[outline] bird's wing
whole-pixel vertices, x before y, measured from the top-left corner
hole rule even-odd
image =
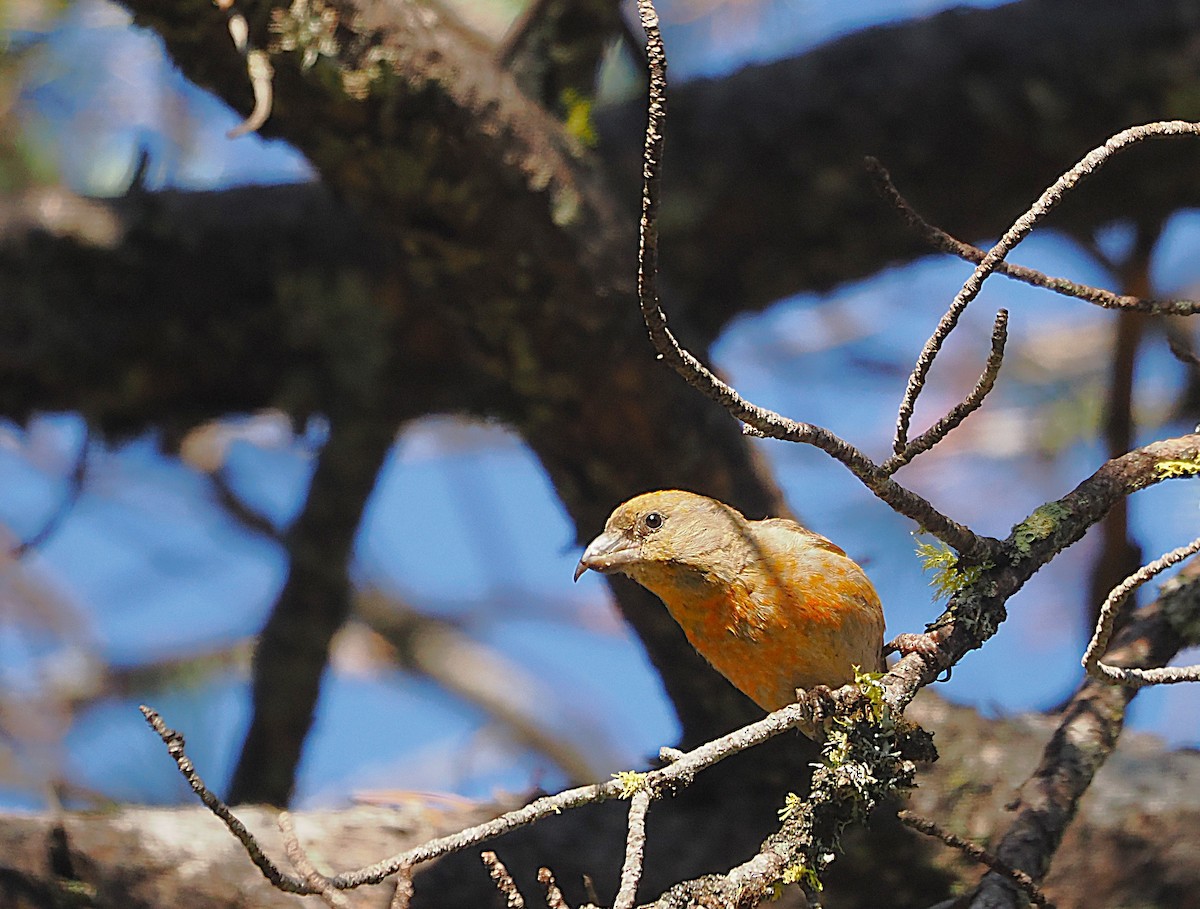
[[[805,528],[793,520],[785,518],[768,518],[758,521],[750,522],[753,527],[760,528],[767,533],[768,537],[784,532],[797,535],[802,538],[800,542],[805,543],[816,548],[844,556],[844,550],[823,536]]]

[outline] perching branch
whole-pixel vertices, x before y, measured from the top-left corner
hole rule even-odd
[[[621,796],[627,790],[627,783],[616,780],[570,789],[541,798],[487,822],[427,842],[368,866],[325,878],[329,887],[344,890],[375,884],[426,861],[474,846],[560,812]],[[643,774],[640,787],[653,796],[690,783],[699,772],[731,756],[794,728],[804,728],[813,722],[814,703],[807,698],[779,710],[756,722],[680,755],[671,765]],[[279,889],[296,894],[317,895],[321,891],[304,877],[285,873],[261,848],[257,841],[226,804],[206,787],[184,749],[183,736],[166,726],[158,712],[144,705],[140,710],[163,742],[190,786],[208,809],[218,817],[239,841],[266,878]],[[844,710],[861,699],[861,694],[853,684],[834,692],[834,701]]]

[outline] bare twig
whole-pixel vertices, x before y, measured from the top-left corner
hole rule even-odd
[[[1169,552],[1135,572],[1111,592],[1102,607],[1096,629],[1083,657],[1082,665],[1091,677],[1105,679],[1135,688],[1153,684],[1166,684],[1200,680],[1200,664],[1186,667],[1163,667],[1147,668],[1111,666],[1100,661],[1100,657],[1106,648],[1113,633],[1113,621],[1120,607],[1132,592],[1156,575],[1200,551],[1200,537],[1190,543]]]
[[[227,138],[232,139],[258,131],[270,117],[273,101],[273,69],[266,51],[251,48],[248,42],[248,25],[243,15],[234,8],[233,0],[214,0],[214,4],[226,13],[229,33],[236,49],[246,60],[247,70],[253,93],[254,105],[252,112],[242,123],[226,132]]]
[[[507,869],[494,852],[490,851],[481,852],[481,858],[497,888],[505,896],[508,909],[525,909],[525,902],[516,884]]]
[[[538,870],[538,880],[545,889],[547,909],[570,909],[549,868],[543,867]]]
[[[1002,364],[1007,335],[1008,312],[1002,308],[997,314],[994,324],[991,342],[991,350],[983,371],[975,386],[965,399],[922,435],[907,444],[902,452],[893,456],[880,467],[884,473],[891,474],[920,454],[931,449],[961,423],[966,417],[979,408],[994,386]]]
[[[638,9],[647,37],[647,57],[649,69],[649,103],[643,162],[643,194],[639,236],[639,262],[638,285],[640,308],[652,342],[662,358],[689,383],[747,425],[748,434],[813,445],[845,465],[878,497],[968,558],[984,559],[997,541],[978,535],[939,512],[930,502],[898,484],[860,450],[823,427],[795,421],[746,400],[680,345],[668,328],[657,286],[658,256],[658,216],[666,100],[666,58],[652,0],[639,0]]]
[[[408,866],[403,866],[396,872],[396,883],[392,898],[389,904],[389,909],[409,909],[414,892],[412,868]]]
[[[907,810],[903,810],[898,813],[898,818],[906,825],[924,834],[935,837],[950,847],[958,850],[973,860],[985,865],[997,873],[1008,878],[1028,895],[1030,901],[1047,909],[1054,909],[1053,904],[1048,901],[1032,878],[1020,870],[1012,868],[974,842],[959,837],[941,827],[932,820]]]
[[[1055,208],[1065,194],[1118,153],[1148,138],[1200,134],[1200,124],[1182,121],[1160,121],[1130,128],[1114,135],[1102,145],[1092,150],[1053,183],[1024,214],[1020,216],[983,258],[958,293],[919,355],[899,409],[893,449],[896,454],[903,452],[907,444],[907,435],[916,402],[936,355],[968,305],[979,293],[986,278],[994,272],[1010,251],[1027,236],[1038,223]]]
[[[286,811],[281,811],[276,821],[284,839],[285,852],[292,865],[303,877],[307,885],[332,909],[349,909],[350,904],[348,899],[334,888],[327,877],[318,871],[297,837],[290,813]]]
[[[274,886],[286,892],[301,893],[314,893],[305,882],[285,873],[262,851],[254,837],[228,807],[206,787],[185,751],[185,741],[182,735],[166,726],[159,714],[150,707],[144,705],[139,708],[147,721],[163,741],[181,773],[205,806],[221,820],[242,845],[253,862]]]
[[[626,850],[618,892],[614,900],[613,909],[632,909],[635,903],[637,890],[642,874],[646,836],[645,822],[652,796],[651,791],[644,786],[634,793],[630,800]]]
[[[996,272],[1030,285],[1044,288],[1062,295],[1077,298],[1104,308],[1168,315],[1190,315],[1200,312],[1200,301],[1188,300],[1162,300],[1115,293],[1107,290],[1049,275],[1034,269],[1002,261],[996,267]],[[970,262],[981,263],[987,255],[986,251],[958,239],[926,221],[899,192],[886,168],[875,158],[867,157],[866,162],[867,170],[874,177],[880,193],[897,208],[907,224],[933,247]]]

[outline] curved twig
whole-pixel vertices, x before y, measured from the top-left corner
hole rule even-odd
[[[1114,666],[1101,662],[1100,657],[1106,649],[1113,632],[1114,619],[1123,604],[1132,592],[1156,575],[1200,551],[1200,537],[1186,545],[1175,549],[1144,566],[1111,591],[1101,608],[1095,631],[1082,660],[1082,665],[1090,676],[1136,688],[1154,684],[1167,684],[1200,680],[1200,664],[1184,667],[1159,667],[1147,668]]]
[[[1183,121],[1160,121],[1129,128],[1118,133],[1091,151],[1047,188],[1028,210],[1018,218],[999,240],[984,256],[958,293],[919,355],[899,408],[893,450],[898,455],[905,451],[909,427],[916,403],[932,364],[945,340],[956,325],[966,307],[979,293],[986,278],[1000,266],[1007,254],[1031,232],[1035,225],[1053,210],[1065,194],[1118,153],[1148,138],[1200,134],[1200,124]]]
[[[991,349],[983,371],[975,386],[965,399],[957,405],[931,428],[905,446],[904,451],[892,457],[881,466],[881,471],[890,475],[920,454],[931,449],[961,423],[969,415],[980,407],[983,401],[993,388],[1002,364],[1007,337],[1008,310],[1001,309],[997,314],[994,324],[991,342]]]
[[[656,12],[651,0],[639,0],[638,9],[647,37],[647,57],[649,69],[649,104],[643,163],[643,192],[639,236],[638,294],[641,311],[651,339],[661,358],[688,382],[748,426],[750,434],[812,445],[826,452],[853,472],[875,495],[968,558],[984,560],[997,541],[976,534],[938,511],[930,502],[898,484],[860,450],[823,427],[792,420],[746,400],[680,345],[668,328],[657,285],[658,261],[658,214],[666,100],[666,58]]]
[[[1200,312],[1200,301],[1182,299],[1178,300],[1163,300],[1119,294],[1100,288],[1049,275],[1035,269],[1002,261],[997,265],[996,272],[1024,283],[1088,302],[1103,308],[1166,315],[1188,316]],[[958,239],[926,221],[901,194],[893,182],[889,172],[878,159],[867,157],[866,162],[868,173],[872,176],[881,195],[898,210],[907,225],[922,237],[932,247],[978,265],[986,256],[986,251]]]

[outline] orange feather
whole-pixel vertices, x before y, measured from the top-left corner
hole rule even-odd
[[[699,653],[742,692],[768,711],[794,702],[796,689],[822,685],[836,687],[853,680],[853,666],[866,671],[881,671],[884,621],[878,596],[863,570],[835,544],[788,519],[747,520],[738,510],[712,499],[681,490],[646,493],[619,506],[611,515],[602,534],[588,546],[577,568],[576,579],[587,569],[626,574],[658,596]]]

